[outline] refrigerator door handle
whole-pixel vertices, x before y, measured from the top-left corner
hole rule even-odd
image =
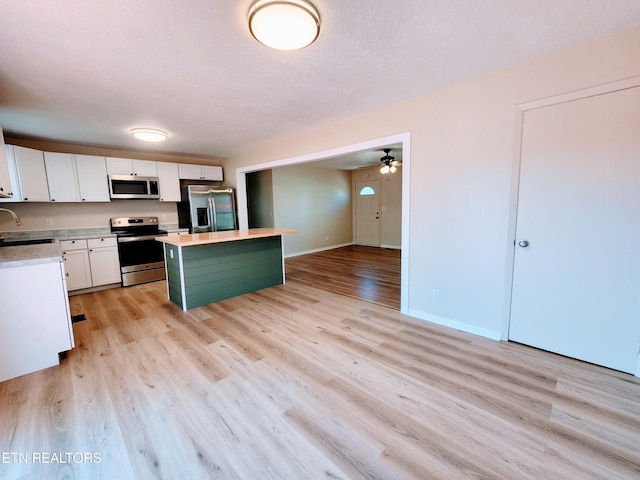
[[[208,198],[209,204],[209,209],[211,217],[211,229],[212,231],[216,231],[218,230],[217,223],[217,215],[215,201],[213,197]]]

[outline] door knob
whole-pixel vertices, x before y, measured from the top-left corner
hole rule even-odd
[[[526,240],[522,240],[518,242],[518,244],[519,246],[524,248],[529,246],[529,242]]]

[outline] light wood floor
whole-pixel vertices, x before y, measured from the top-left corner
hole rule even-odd
[[[623,479],[640,478],[640,381],[633,377],[514,344],[498,342],[413,320],[392,309],[322,290],[290,277],[287,284],[183,313],[167,301],[164,281],[71,297],[72,314],[84,313],[88,320],[74,324],[77,345],[61,365],[0,384],[0,478],[7,479],[265,479]],[[62,463],[32,462],[32,455],[98,453],[100,463]],[[24,454],[30,461],[24,462],[10,454]]]
[[[353,245],[290,258],[286,260],[286,278],[327,291],[365,300],[383,306],[400,310],[400,295],[401,251],[396,249],[389,249]]]

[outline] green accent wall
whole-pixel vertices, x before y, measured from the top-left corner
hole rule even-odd
[[[164,246],[165,252],[165,258],[167,273],[167,282],[169,294],[169,300],[176,304],[181,308],[183,307],[181,288],[182,282],[180,272],[179,247],[165,243]],[[171,253],[171,252],[173,252],[173,259]]]
[[[182,247],[183,280],[180,274],[181,270],[178,247],[165,243],[165,256],[167,264],[167,278],[170,300],[182,308],[187,310],[284,283],[283,282],[282,249],[282,236],[269,237]],[[186,300],[182,298],[183,281]],[[174,258],[169,254],[172,249]]]

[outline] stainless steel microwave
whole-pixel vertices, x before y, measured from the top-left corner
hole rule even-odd
[[[134,176],[128,175],[109,175],[108,177],[110,196],[111,199],[160,199],[159,185],[159,181],[157,177]]]

